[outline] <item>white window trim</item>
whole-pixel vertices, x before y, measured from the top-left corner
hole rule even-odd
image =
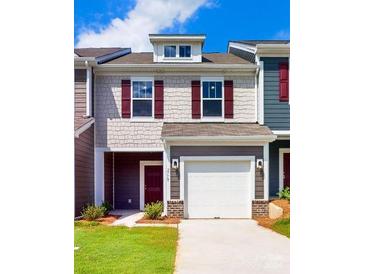
[[[147,122],[154,121],[155,119],[155,109],[154,111],[155,105],[155,94],[154,81],[154,77],[131,77],[131,100],[130,104],[131,116],[130,120],[132,121],[141,122]],[[144,100],[152,100],[152,116],[150,117],[142,117],[138,116],[134,117],[133,108],[133,100],[134,102],[133,93],[133,82],[138,82],[141,81],[151,81],[152,83],[152,97],[151,99],[147,98]],[[137,98],[135,99],[142,100],[143,100],[143,98]]]
[[[251,192],[251,201],[255,199],[255,156],[180,156],[180,200],[185,201],[185,172],[185,162],[200,161],[250,161],[251,184],[250,188]],[[184,217],[187,217],[187,203],[184,202]],[[250,208],[250,212],[252,212],[252,208]]]
[[[145,182],[144,178],[145,172],[145,166],[161,166],[163,165],[163,161],[140,161],[140,210],[144,210],[145,198]],[[164,188],[163,190],[164,193]],[[164,183],[163,186],[164,187]]]
[[[202,121],[211,122],[223,122],[224,120],[224,115],[225,111],[224,104],[225,100],[224,95],[224,77],[201,77],[200,86],[200,99],[201,119]],[[221,116],[205,117],[203,115],[204,110],[203,109],[203,100],[207,100],[205,99],[203,99],[203,82],[222,82],[222,96],[221,101],[222,99],[222,114]]]
[[[166,60],[172,60],[170,61],[177,60],[191,60],[194,58],[192,57],[193,53],[192,52],[193,48],[192,44],[173,44],[165,43],[167,44],[163,44],[163,59]],[[176,56],[174,57],[166,57],[165,54],[165,47],[167,46],[175,46],[176,48]],[[180,46],[190,46],[191,51],[190,49],[191,56],[189,57],[180,57]]]
[[[290,153],[290,148],[279,148],[279,191],[283,190],[284,182],[284,173],[283,175],[284,169],[283,171],[284,167],[283,159],[284,153]]]

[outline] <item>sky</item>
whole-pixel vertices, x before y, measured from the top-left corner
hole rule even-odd
[[[258,39],[289,39],[290,29],[290,0],[102,0],[75,0],[75,10],[74,35],[76,47],[131,47],[133,52],[151,51],[152,47],[148,39],[148,33],[158,33],[162,34],[175,33],[187,34],[202,33],[207,36],[204,46],[203,52],[226,52],[228,41],[233,40]]]

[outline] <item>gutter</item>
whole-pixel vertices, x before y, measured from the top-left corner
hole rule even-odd
[[[125,48],[127,49],[119,50],[110,54],[105,55],[96,57],[96,60],[97,64],[102,64],[109,61],[120,57],[128,54],[131,53],[131,48]]]
[[[187,68],[191,69],[196,68],[203,68],[224,69],[238,69],[255,70],[258,66],[254,64],[203,64],[199,63],[185,64],[172,63],[163,64],[160,63],[156,64],[100,64],[99,67],[104,68]]]

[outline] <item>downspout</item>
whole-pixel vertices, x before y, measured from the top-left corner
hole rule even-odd
[[[85,117],[91,117],[92,115],[92,67],[90,66],[89,65],[88,61],[85,61],[86,73],[86,110]]]

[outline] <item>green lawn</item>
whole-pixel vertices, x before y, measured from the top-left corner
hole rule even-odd
[[[287,219],[283,219],[279,220],[273,224],[272,229],[273,230],[290,238],[290,218],[285,218]]]
[[[173,273],[175,258],[178,233],[176,228],[158,227],[142,227],[138,228],[112,227],[96,224],[88,226],[75,222],[75,246],[80,248],[74,251],[75,266],[75,273],[87,273],[87,274],[100,273]]]

